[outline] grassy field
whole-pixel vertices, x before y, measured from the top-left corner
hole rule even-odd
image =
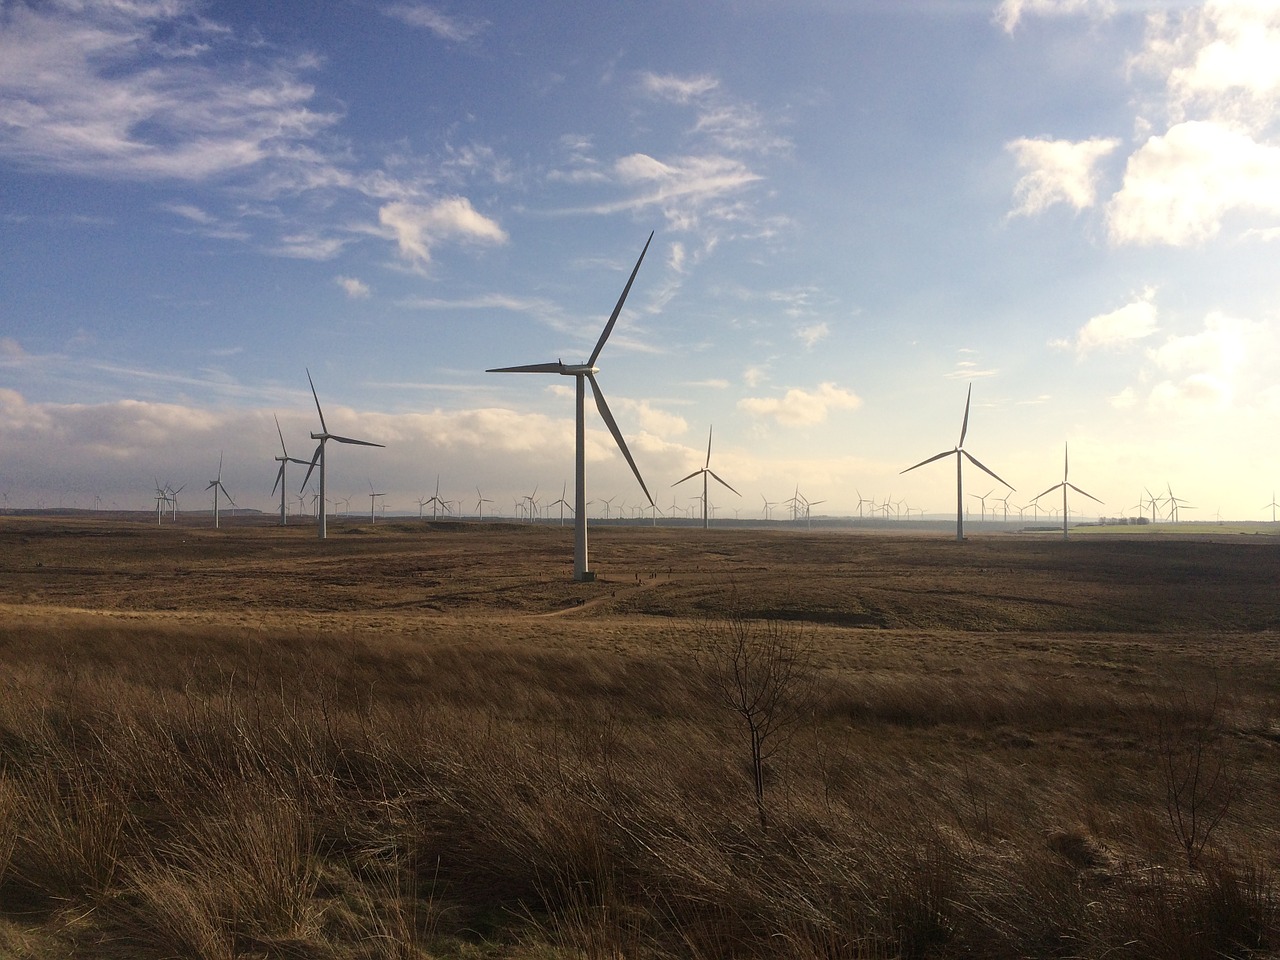
[[[311,528],[235,523],[221,529],[100,520],[0,517],[0,957],[484,957],[543,958],[1180,957],[1275,956],[1280,949],[1280,547],[1270,535],[975,536],[968,542],[881,533],[603,527],[592,533],[594,584],[571,583],[571,527],[411,522],[341,525],[321,544]]]

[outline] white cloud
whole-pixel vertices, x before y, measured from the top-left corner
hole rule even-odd
[[[679,104],[686,104],[701,98],[719,87],[719,80],[709,75],[699,75],[684,77],[669,74],[665,75],[643,72],[640,77],[641,88],[650,95]]]
[[[1119,347],[1147,337],[1157,331],[1157,308],[1154,301],[1155,289],[1148,288],[1139,299],[1107,313],[1094,316],[1078,331],[1073,346],[1082,357],[1093,349]],[[1064,345],[1072,345],[1070,341],[1064,341]]]
[[[425,28],[441,39],[459,43],[468,41],[483,32],[487,24],[482,21],[448,15],[430,5],[419,3],[397,3],[384,8],[382,13],[412,26]]]
[[[10,337],[0,337],[0,358],[15,360],[25,357],[26,353],[19,342],[15,339]]]
[[[818,322],[795,330],[796,336],[810,349],[828,336],[830,331],[827,322]]]
[[[619,408],[628,412],[632,418],[638,421],[642,430],[657,437],[665,438],[684,434],[688,428],[688,424],[684,417],[655,408],[649,401],[637,401],[624,398],[609,401],[611,408]]]
[[[1025,138],[1006,143],[1006,149],[1013,154],[1019,170],[1024,171],[1014,188],[1016,206],[1011,215],[1035,215],[1057,203],[1066,203],[1079,210],[1093,206],[1096,198],[1099,162],[1114,151],[1119,144],[1118,140],[1096,138],[1078,142]]]
[[[743,372],[743,381],[749,387],[754,388],[758,386],[769,379],[766,367],[756,365],[752,365],[747,367]]]
[[[1209,119],[1230,120],[1259,130],[1275,117],[1280,93],[1280,6],[1270,0],[1212,0],[1182,13],[1153,17],[1143,50],[1134,60],[1135,66],[1165,77],[1173,119],[1180,120],[1193,111]]]
[[[816,424],[824,421],[831,410],[856,410],[862,405],[862,400],[853,393],[828,382],[820,384],[815,392],[811,392],[798,388],[791,388],[782,397],[744,398],[738,401],[737,407],[757,417],[770,417],[785,426],[802,426]]]
[[[299,146],[337,122],[337,114],[313,110],[314,89],[299,77],[314,65],[314,59],[274,57],[267,48],[240,45],[224,29],[199,16],[199,5],[180,0],[159,3],[9,4],[0,23],[0,154],[28,165],[92,176],[200,181],[268,163],[287,168],[298,162]],[[235,46],[235,54],[214,62],[208,52]]]
[[[450,197],[429,205],[422,205],[405,202],[395,202],[384,205],[379,211],[379,222],[397,242],[401,256],[420,265],[430,263],[432,245],[443,240],[452,239],[481,243],[504,244],[509,237],[499,224],[476,211],[466,197]]]
[[[1232,213],[1280,214],[1280,148],[1255,141],[1247,132],[1207,121],[1188,121],[1173,126],[1165,135],[1152,137],[1129,158],[1121,190],[1112,197],[1107,210],[1109,234],[1113,243],[1188,245],[1207,241],[1220,231],[1224,217]]]
[[[1114,12],[1115,6],[1113,0],[1002,0],[995,14],[995,20],[1007,32],[1012,32],[1024,16],[1032,15],[1041,16],[1062,16],[1080,14],[1092,14],[1098,16],[1109,16]]]
[[[353,299],[364,299],[369,297],[371,292],[369,286],[358,278],[342,276],[336,276],[335,283],[344,290],[348,298]]]

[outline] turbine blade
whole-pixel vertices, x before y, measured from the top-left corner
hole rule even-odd
[[[318,396],[315,390],[314,385],[309,373],[309,367],[306,372],[311,389],[317,408],[322,427],[322,433],[328,433],[326,424],[323,417],[323,413],[318,400]]]
[[[220,483],[221,470],[223,463],[223,455],[221,451],[220,454],[219,463],[217,477]]]
[[[1068,459],[1068,446],[1064,441],[1064,482],[1066,482],[1068,475],[1068,470],[1069,466]]]
[[[908,472],[922,466],[953,454],[957,452],[956,450],[951,450],[940,453],[918,463],[901,471],[900,474]]]
[[[283,482],[285,469],[285,462],[282,461],[277,476],[275,483],[271,492],[273,495]]]
[[[707,471],[710,475],[712,477],[736,495],[741,496],[739,492],[708,468]]]
[[[587,363],[587,367],[593,367],[619,316],[654,234],[652,231],[649,237],[612,313]]]
[[[1064,486],[1062,482],[1049,488],[1045,491],[1031,499],[1037,500],[1051,492]]]
[[[1066,485],[1076,492],[1089,498],[1101,504],[1104,502],[1070,483],[1066,483]]]
[[[966,451],[959,451],[975,465],[1013,491],[1015,489],[1012,485],[1008,483]]]
[[[620,431],[611,413],[595,378],[589,371],[586,376],[590,383],[597,407],[634,474],[651,505],[655,504],[648,490]]]
[[[962,447],[967,431],[967,425],[969,416],[972,386],[970,383],[968,390],[965,409],[959,443],[957,444],[957,448]]]
[[[561,361],[553,362],[523,365],[510,367],[488,369],[484,372],[530,373],[561,373],[565,367]]]
[[[236,505],[233,499],[230,495],[220,483],[219,488],[222,494],[224,495],[231,506],[235,507]]]
[[[273,415],[282,447],[282,451],[285,457],[288,458],[287,448],[285,447],[285,443],[283,439],[283,435],[278,421],[278,417],[273,412]]]
[[[307,483],[321,455],[323,447],[323,441],[318,444],[305,476],[302,484],[299,489],[301,494],[306,488]]]
[[[712,427],[709,427],[708,441],[707,454],[704,466],[705,468],[709,468],[709,464],[711,452],[712,436]]]
[[[361,445],[384,448],[385,445],[377,443],[338,436],[330,434],[329,438],[342,443]]]
[[[682,478],[671,485],[672,487],[676,486],[700,474],[704,471],[700,469],[695,471],[687,476]]]

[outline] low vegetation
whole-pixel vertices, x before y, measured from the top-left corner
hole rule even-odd
[[[643,617],[596,608],[559,617],[488,615],[422,629],[327,621],[217,620],[32,612],[10,602],[0,620],[0,957],[514,957],[518,958],[1245,957],[1280,952],[1280,671],[1273,632],[1170,634],[871,630],[744,615],[741,601],[694,617]],[[950,588],[946,570],[931,572],[921,597]],[[721,597],[745,594],[726,577]]]

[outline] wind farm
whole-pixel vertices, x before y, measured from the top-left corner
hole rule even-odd
[[[389,960],[1262,960],[1280,955],[1280,590],[1280,387],[1280,4],[1264,0],[579,4],[417,0],[337,4],[6,0],[0,18],[0,290],[0,958]]]

